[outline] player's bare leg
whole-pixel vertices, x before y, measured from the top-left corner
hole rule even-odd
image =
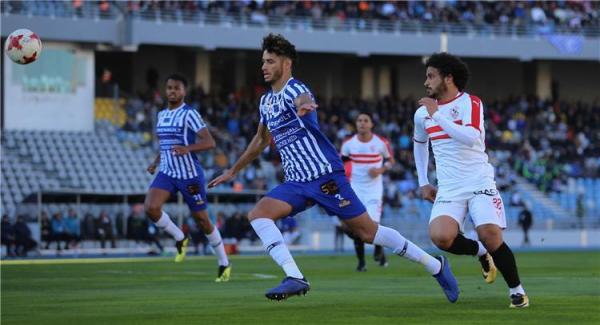
[[[356,270],[358,272],[367,272],[364,256],[364,242],[356,235],[351,232],[346,225],[342,223],[341,227],[344,233],[353,240],[356,255],[358,260],[358,264]]]
[[[482,242],[469,239],[460,233],[458,221],[449,216],[443,215],[437,217],[432,220],[429,226],[429,232],[431,240],[438,248],[456,255],[466,255],[477,256],[482,266],[482,272],[484,279],[487,283],[494,283],[496,276],[496,267],[493,259],[486,249]]]
[[[215,282],[225,282],[229,281],[231,270],[231,265],[229,262],[219,230],[211,223],[206,209],[203,210],[193,212],[192,214],[197,224],[206,236],[209,243],[213,248],[217,257],[219,266],[218,271],[218,275]]]
[[[170,192],[157,188],[150,188],[145,199],[145,213],[155,224],[159,228],[170,234],[176,241],[177,254],[176,255],[175,262],[180,262],[184,259],[188,242],[180,228],[174,223],[166,212],[161,209],[170,196]]]
[[[280,285],[271,289],[266,293],[266,297],[273,300],[282,300],[294,295],[306,294],[311,287],[300,271],[283,239],[281,232],[276,226],[274,221],[290,215],[292,211],[292,206],[283,201],[268,197],[263,197],[249,213],[248,218],[253,228],[258,236],[261,240],[266,251],[280,267],[284,270],[286,277]]]
[[[477,227],[476,230],[480,239],[490,253],[498,269],[503,276],[509,288],[509,292],[511,300],[510,308],[524,308],[529,306],[529,300],[521,284],[514,255],[508,245],[503,241],[502,230],[498,225],[492,224],[485,224]]]
[[[437,258],[433,257],[405,238],[398,232],[394,229],[377,224],[370,218],[367,212],[356,217],[342,221],[349,230],[364,242],[375,244],[390,248],[396,254],[423,265],[428,272],[433,275],[441,286],[450,302],[455,302],[458,298],[459,291],[457,283],[449,267],[448,261],[442,256]]]

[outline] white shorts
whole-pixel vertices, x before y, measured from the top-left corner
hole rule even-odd
[[[375,222],[380,223],[382,213],[383,209],[383,189],[373,188],[366,188],[368,189],[361,188],[354,184],[353,189],[358,198],[362,202],[366,209],[371,219]]]
[[[383,196],[367,195],[357,193],[358,197],[365,207],[371,219],[376,223],[380,223],[383,207]]]
[[[477,191],[465,192],[455,196],[444,195],[443,191],[438,193],[431,212],[430,223],[436,218],[443,215],[447,215],[456,220],[460,227],[460,231],[464,231],[464,223],[468,212],[475,227],[485,224],[493,224],[498,225],[501,229],[506,229],[506,220],[505,211],[502,199],[498,190],[494,186]]]

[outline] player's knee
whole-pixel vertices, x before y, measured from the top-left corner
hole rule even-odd
[[[203,230],[204,233],[210,233],[212,230],[212,224],[208,218],[206,217],[200,217],[202,218],[197,218],[196,221],[198,225],[199,228]]]
[[[146,215],[154,219],[155,218],[159,218],[162,213],[162,206],[153,202],[146,202],[144,208],[145,206],[145,211]]]
[[[493,252],[502,244],[503,240],[501,231],[493,230],[488,230],[490,231],[485,231],[479,232],[478,237],[479,235],[479,239],[486,248],[488,251]]]
[[[362,230],[356,232],[356,237],[354,238],[358,237],[361,241],[369,244],[373,243],[375,236],[376,232],[365,230],[367,229],[360,229]]]
[[[255,220],[255,219],[259,218],[259,216],[255,208],[251,210],[250,210],[247,215],[248,220],[251,221]]]
[[[432,242],[440,249],[444,250],[448,250],[451,246],[455,238],[446,234],[435,234],[431,236],[431,238]]]

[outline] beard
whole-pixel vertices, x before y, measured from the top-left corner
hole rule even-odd
[[[179,103],[182,99],[181,97],[176,97],[172,98],[167,98],[167,102],[170,104],[175,104]]]
[[[274,71],[271,75],[271,77],[269,81],[265,81],[270,85],[272,85],[281,79],[282,75],[283,67],[279,67],[282,68],[277,71]]]
[[[435,88],[432,88],[430,94],[427,96],[429,97],[438,100],[442,97],[443,94],[447,92],[447,86],[443,83],[440,84],[440,85]]]

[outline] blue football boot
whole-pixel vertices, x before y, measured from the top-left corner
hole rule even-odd
[[[305,278],[301,279],[294,278],[288,276],[276,287],[271,289],[267,291],[265,295],[268,299],[273,300],[284,300],[291,296],[298,295],[305,295],[310,289],[310,284]]]
[[[443,256],[439,256],[435,257],[441,262],[441,269],[439,273],[432,276],[438,281],[438,283],[442,288],[448,300],[452,303],[457,302],[459,295],[459,290],[458,286],[457,281],[452,272],[450,266],[450,264],[447,258]]]

